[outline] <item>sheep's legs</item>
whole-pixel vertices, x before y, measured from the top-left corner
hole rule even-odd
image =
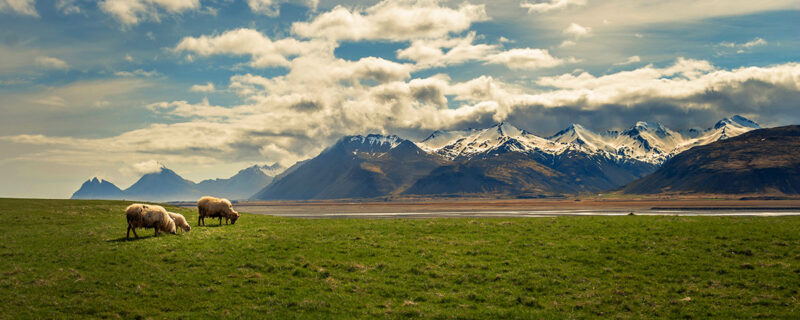
[[[158,227],[153,228],[155,229],[155,235],[153,236],[157,237],[159,233],[158,231]]]
[[[133,232],[136,238],[138,239],[138,235],[135,230],[135,227],[131,227],[131,229]]]
[[[221,224],[222,217],[219,217],[219,224],[221,227],[222,222]]]
[[[202,217],[198,216],[198,221],[197,225],[200,226],[201,226],[201,218]]]

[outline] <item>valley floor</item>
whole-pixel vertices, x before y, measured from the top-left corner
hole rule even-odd
[[[692,197],[688,198],[661,199],[655,198],[626,198],[542,199],[431,199],[378,202],[369,200],[361,201],[258,201],[239,202],[235,206],[238,210],[250,213],[302,218],[417,218],[472,217],[532,217],[594,215],[624,215],[632,213],[639,215],[742,215],[757,216],[800,215],[800,199],[778,200],[749,200],[718,198],[713,199]],[[178,205],[188,208],[195,208],[195,203],[183,203]]]
[[[125,318],[361,318],[365,317],[484,318],[665,318],[756,318],[800,318],[800,217],[583,216],[530,219],[500,218],[430,219],[297,219],[245,213],[236,225],[196,227],[197,212],[190,208],[169,208],[184,214],[194,227],[190,234],[152,236],[152,230],[139,232],[143,239],[125,240],[124,208],[129,202],[111,201],[43,200],[0,199],[0,318],[120,317]]]

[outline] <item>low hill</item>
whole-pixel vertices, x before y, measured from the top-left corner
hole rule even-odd
[[[636,194],[681,193],[738,194],[758,193],[763,194],[800,194],[800,129],[799,125],[755,130],[736,137],[718,141],[704,146],[698,146],[677,155],[670,159],[658,170],[652,174],[629,184],[623,188],[623,193]]]

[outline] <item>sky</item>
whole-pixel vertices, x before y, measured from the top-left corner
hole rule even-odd
[[[625,128],[640,120],[658,121],[671,128],[708,127],[721,118],[740,114],[767,126],[800,124],[800,1],[523,0],[469,1],[402,0],[378,1],[274,0],[0,0],[0,149],[0,197],[68,198],[88,177],[99,176],[124,189],[161,164],[193,181],[228,177],[253,164],[279,163],[285,166],[316,155],[344,135],[383,133],[419,141],[435,130],[478,128],[504,121],[545,137],[575,122],[597,131]]]

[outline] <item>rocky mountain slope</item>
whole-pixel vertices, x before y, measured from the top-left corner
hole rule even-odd
[[[696,147],[672,157],[655,173],[627,185],[622,192],[634,194],[682,193],[735,194],[755,193],[800,194],[800,126],[781,127],[751,131],[735,137]]]

